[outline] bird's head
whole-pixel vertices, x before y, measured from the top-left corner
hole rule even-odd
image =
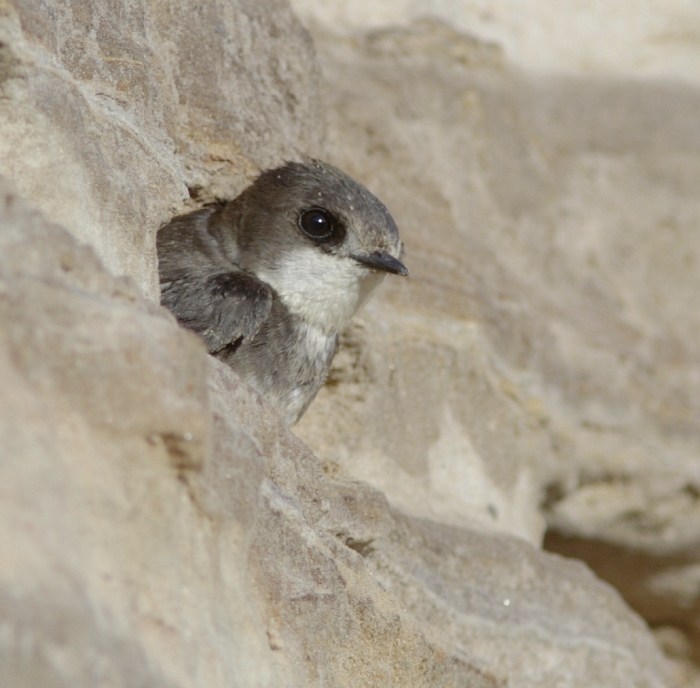
[[[403,249],[396,225],[385,206],[363,186],[335,167],[312,159],[304,163],[289,163],[282,167],[265,172],[231,204],[231,220],[236,226],[236,262],[273,287],[289,310],[327,333],[339,332],[386,274],[407,275],[408,271],[400,260]]]

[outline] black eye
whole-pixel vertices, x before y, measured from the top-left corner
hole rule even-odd
[[[323,240],[328,239],[332,236],[334,228],[332,218],[326,211],[319,209],[312,209],[303,212],[299,218],[299,224],[302,230],[306,235],[315,240]]]

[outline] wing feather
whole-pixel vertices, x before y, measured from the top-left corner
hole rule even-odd
[[[243,339],[253,337],[270,313],[273,297],[271,288],[251,274],[241,270],[211,274],[190,278],[185,277],[161,284],[161,303],[173,313],[183,326],[198,333],[204,340],[210,353],[216,353],[227,347],[237,347]]]

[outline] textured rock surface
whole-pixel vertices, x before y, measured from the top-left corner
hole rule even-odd
[[[0,171],[14,180],[21,192],[77,236],[91,243],[113,273],[133,276],[146,296],[158,301],[155,232],[192,196],[200,200],[236,195],[259,171],[303,152],[316,153],[324,131],[315,91],[317,78],[312,41],[283,1],[179,2],[141,0],[107,5],[86,0],[22,2],[0,1]]]
[[[365,312],[367,337],[384,340],[363,348],[361,327],[352,334],[345,371],[338,369],[338,387],[326,393],[341,406],[354,390],[341,384],[344,376],[374,375],[376,402],[358,405],[357,422],[344,433],[348,414],[327,413],[340,426],[323,437],[343,440],[332,458],[348,455],[348,466],[362,460],[368,446],[348,447],[361,436],[408,475],[468,496],[473,477],[465,470],[460,483],[436,473],[458,469],[444,463],[461,450],[463,465],[482,463],[483,482],[495,484],[494,507],[510,502],[516,517],[505,516],[504,529],[525,528],[536,541],[540,501],[547,499],[551,522],[576,532],[660,551],[673,551],[699,541],[700,503],[693,496],[700,443],[700,350],[700,316],[694,301],[700,287],[697,183],[700,179],[700,142],[694,124],[700,114],[700,97],[691,88],[527,78],[503,66],[498,52],[437,24],[426,22],[341,43],[328,39],[324,55],[334,116],[332,136],[339,161],[380,189],[404,231],[413,280],[385,287],[382,298]],[[460,47],[465,60],[452,57]],[[485,515],[489,504],[476,504]]]
[[[395,0],[380,2],[368,0],[293,0],[292,4],[301,18],[310,25],[331,28],[339,34],[401,26],[428,17],[446,22],[456,29],[502,46],[511,62],[531,72],[569,73],[608,77],[612,75],[700,83],[700,45],[697,40],[700,23],[700,9],[696,3],[679,0],[620,0],[614,3],[597,2],[593,0],[560,0],[556,4],[541,0],[523,3],[518,0]]]
[[[0,515],[0,682],[7,687],[90,686],[471,686],[671,686],[666,665],[643,622],[625,607],[616,592],[576,562],[568,562],[515,539],[489,536],[405,517],[391,510],[382,494],[364,484],[324,475],[318,460],[230,370],[208,357],[196,337],[178,328],[168,313],[141,300],[133,287],[106,274],[89,248],[77,244],[67,232],[32,213],[3,185],[0,189],[0,449],[2,453]]]
[[[23,686],[671,686],[675,680],[647,629],[612,590],[580,566],[536,550],[548,525],[547,546],[587,558],[654,624],[668,653],[688,658],[698,613],[698,311],[698,96],[688,71],[685,84],[626,80],[629,73],[666,75],[692,41],[678,37],[662,59],[612,74],[584,73],[579,40],[559,76],[533,75],[528,43],[493,20],[494,31],[471,36],[468,11],[451,26],[415,18],[466,4],[403,5],[346,3],[355,27],[323,24],[341,5],[317,3],[311,14],[321,52],[333,158],[388,202],[401,226],[413,278],[388,285],[347,334],[328,386],[298,431],[324,459],[323,465],[228,371],[210,362],[197,341],[157,307],[154,237],[158,226],[176,212],[237,191],[261,168],[322,149],[324,130],[313,45],[284,2],[33,2],[0,0],[0,172],[65,232],[29,212],[2,187],[0,254],[0,685]],[[552,29],[552,16],[532,11],[528,30]],[[623,560],[634,546],[636,559],[611,571],[605,555]],[[497,19],[510,5],[492,4]]]
[[[394,213],[406,241],[411,280],[387,285],[349,334],[330,383],[297,430],[322,457],[383,489],[391,502],[414,514],[507,531],[539,543],[546,526],[579,541],[574,547],[550,536],[548,546],[570,554],[585,554],[654,625],[675,624],[697,644],[700,596],[696,571],[700,541],[700,310],[696,307],[700,286],[700,136],[700,74],[696,42],[683,40],[679,28],[698,25],[697,8],[666,6],[661,16],[647,3],[622,3],[625,8],[578,2],[573,18],[603,31],[596,43],[586,42],[565,10],[531,2],[525,18],[515,3],[349,3],[296,1],[294,5],[314,29],[326,84],[333,160],[376,190]],[[599,566],[607,551],[602,542],[647,564],[612,574],[613,564]],[[620,44],[606,40],[622,11],[639,18]],[[547,39],[535,55],[531,35],[548,27]],[[664,49],[655,41],[663,24],[668,31]],[[595,557],[585,543],[601,543],[601,556]],[[622,52],[634,43],[636,62]],[[427,13],[450,22],[419,18]]]

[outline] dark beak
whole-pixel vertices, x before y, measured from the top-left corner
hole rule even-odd
[[[372,269],[402,276],[406,276],[410,273],[404,264],[386,252],[373,252],[372,254],[366,255],[352,255],[351,257],[362,264]]]

